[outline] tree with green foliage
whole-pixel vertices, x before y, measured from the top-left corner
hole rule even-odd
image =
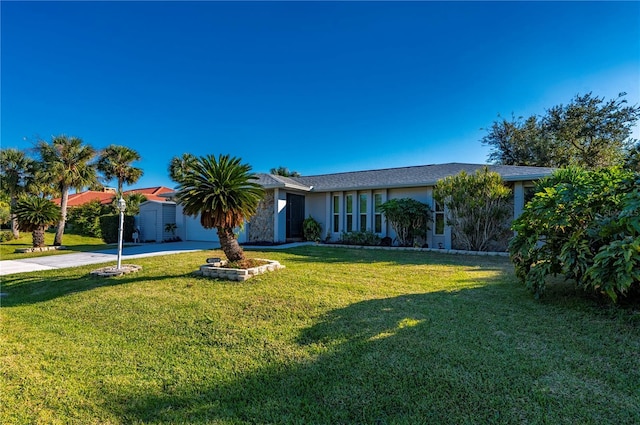
[[[472,174],[468,174],[463,171],[456,175],[447,177],[438,181],[434,188],[434,198],[445,207],[447,224],[452,227],[452,232],[456,242],[463,249],[475,251],[486,251],[492,247],[492,242],[498,242],[510,233],[509,226],[513,211],[510,201],[511,191],[504,183],[499,173],[490,171],[486,166]]]
[[[640,107],[626,105],[625,93],[621,93],[616,99],[606,100],[589,93],[585,95],[576,95],[568,105],[558,105],[548,109],[543,116],[531,116],[525,120],[521,118],[508,120],[502,119],[493,123],[481,141],[484,145],[488,145],[491,149],[489,160],[496,164],[556,167],[579,166],[590,169],[617,165],[621,165],[636,141],[631,138],[632,130],[640,115]]]
[[[424,238],[429,227],[428,223],[432,221],[432,213],[431,209],[428,205],[411,198],[401,198],[399,199],[391,199],[381,205],[380,209],[396,233],[396,236],[401,246],[414,246],[417,238]]]
[[[0,186],[3,192],[9,196],[9,203],[11,209],[15,208],[18,197],[28,192],[28,187],[33,174],[35,164],[33,160],[26,155],[23,151],[12,148],[0,149]],[[14,238],[19,238],[19,226],[17,218],[14,213],[11,213],[11,228]]]
[[[140,155],[134,150],[125,146],[115,145],[111,144],[100,155],[97,164],[98,171],[102,172],[107,181],[111,180],[115,178],[118,184],[117,189],[119,194],[123,194],[123,186],[125,183],[130,185],[136,183],[143,174],[143,170],[132,165],[133,162],[140,160]]]
[[[256,213],[258,204],[264,194],[263,188],[256,182],[257,178],[251,171],[251,166],[241,163],[241,159],[227,155],[221,155],[217,158],[213,155],[206,155],[187,161],[187,169],[177,170],[172,176],[177,178],[178,184],[176,198],[177,202],[183,206],[184,213],[191,216],[200,215],[200,222],[204,228],[216,228],[222,249],[229,261],[239,261],[245,258],[244,253],[237,240],[234,229],[244,224],[244,220],[248,219]]]
[[[60,218],[61,213],[59,207],[54,203],[49,200],[33,195],[24,195],[18,199],[15,209],[15,213],[21,228],[32,233],[32,243],[33,247],[43,247],[45,244],[45,232],[47,227],[57,222]]]
[[[280,166],[276,168],[272,168],[270,171],[271,174],[276,175],[287,177],[300,177],[300,173],[296,171],[290,171],[287,167],[281,166]]]
[[[193,154],[188,153],[184,153],[181,157],[173,157],[171,160],[168,168],[169,176],[174,182],[179,183],[185,176],[193,171],[193,166],[197,159]]]
[[[538,297],[544,294],[547,276],[561,274],[567,279],[573,279],[582,289],[606,294],[613,300],[620,296],[640,287],[640,173],[615,167],[592,170],[570,167],[559,171],[538,183],[535,196],[525,207],[523,214],[514,223],[513,228],[517,233],[510,243],[510,253],[519,279]]]
[[[96,154],[94,148],[83,142],[80,138],[62,135],[53,137],[50,143],[40,140],[37,144],[37,150],[42,162],[42,172],[45,179],[58,189],[61,195],[61,214],[53,245],[61,245],[66,221],[69,191],[72,187],[79,190],[96,183],[97,179],[96,169],[92,162]]]

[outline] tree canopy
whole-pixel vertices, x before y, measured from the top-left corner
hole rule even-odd
[[[279,168],[272,168],[270,171],[271,174],[287,177],[299,177],[302,175],[296,171],[290,171],[287,167],[281,166],[277,167]]]
[[[140,156],[137,151],[125,146],[115,145],[111,144],[100,155],[97,165],[97,169],[104,174],[106,181],[116,178],[118,185],[118,194],[122,194],[123,184],[135,184],[143,174],[143,170],[132,165],[133,162],[140,160]]]
[[[637,141],[631,138],[632,129],[640,116],[640,107],[627,105],[626,93],[620,93],[616,99],[606,100],[589,93],[585,95],[576,95],[567,106],[561,104],[548,109],[543,116],[533,115],[525,119],[521,117],[495,121],[487,130],[487,134],[481,139],[481,143],[490,147],[489,161],[497,164],[557,167],[578,166],[591,169],[623,164],[626,158],[630,157]]]

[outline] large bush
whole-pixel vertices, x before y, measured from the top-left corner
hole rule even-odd
[[[437,201],[445,206],[447,213],[447,223],[452,227],[452,231],[457,244],[463,249],[475,251],[487,251],[495,243],[508,237],[510,221],[513,211],[510,201],[511,190],[505,186],[500,175],[491,171],[486,166],[472,174],[468,174],[463,171],[456,175],[439,180],[434,188],[434,197]],[[504,242],[503,249],[507,247]]]
[[[119,219],[119,215],[104,215],[100,217],[100,224],[102,237],[105,243],[114,243],[118,242]],[[134,229],[134,217],[125,215],[124,219],[123,241],[132,242],[132,236]]]
[[[392,199],[382,204],[380,208],[389,223],[396,233],[399,242],[401,246],[413,246],[417,238],[424,238],[428,229],[428,224],[432,219],[432,212],[429,206],[414,199],[408,198],[403,198],[399,199]]]
[[[74,233],[80,234],[85,236],[100,237],[102,236],[99,217],[106,213],[106,207],[101,204],[99,200],[94,200],[85,204],[69,208],[67,215],[67,228]]]
[[[513,229],[517,232],[510,245],[510,252],[519,279],[538,296],[544,293],[547,275],[561,274],[568,279],[573,279],[585,290],[607,294],[613,301],[640,285],[640,173],[613,168],[590,171],[577,168],[569,168],[558,171],[552,176],[539,182],[534,198],[526,205],[523,213],[514,223]]]

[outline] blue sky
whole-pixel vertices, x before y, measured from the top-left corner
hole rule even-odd
[[[165,172],[171,158],[188,152],[198,155],[222,153],[240,157],[258,173],[283,165],[304,175],[449,162],[486,163],[488,149],[479,142],[497,116],[541,114],[549,107],[570,101],[575,95],[590,92],[609,99],[624,91],[630,104],[640,104],[640,2],[210,2],[1,2],[1,147],[30,148],[35,140],[61,134],[74,135],[99,149],[113,143],[130,146],[140,152],[145,175],[134,187],[174,186]],[[633,136],[640,138],[637,126]]]

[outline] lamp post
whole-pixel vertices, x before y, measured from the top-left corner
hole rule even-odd
[[[117,270],[121,270],[121,262],[123,243],[123,237],[124,217],[124,213],[126,209],[126,202],[121,195],[117,203],[117,208],[119,211],[119,231],[118,242],[117,265]]]

